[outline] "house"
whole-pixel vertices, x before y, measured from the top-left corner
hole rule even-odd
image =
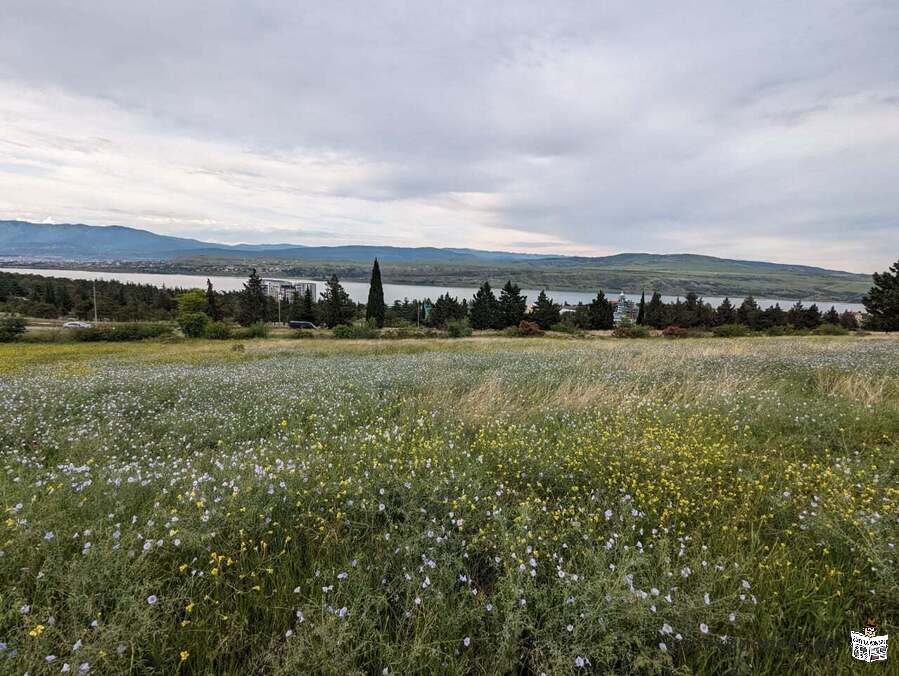
[[[306,293],[307,289],[311,291],[313,298],[316,298],[317,287],[315,283],[309,282],[291,282],[286,280],[267,278],[261,278],[261,282],[263,290],[266,296],[286,301],[291,300],[294,294],[302,296]]]
[[[617,300],[610,301],[614,309],[613,318],[615,326],[620,324],[623,319],[627,319],[634,323],[637,319],[639,310],[637,303],[626,298],[625,294],[622,292]]]

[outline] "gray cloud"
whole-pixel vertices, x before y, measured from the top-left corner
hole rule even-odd
[[[131,223],[159,231],[236,241],[377,242],[603,253],[622,251],[694,252],[825,265],[862,271],[884,268],[899,251],[899,6],[892,2],[743,3],[630,3],[614,10],[581,2],[545,3],[184,2],[125,3],[109,0],[88,3],[6,0],[0,14],[0,216]]]

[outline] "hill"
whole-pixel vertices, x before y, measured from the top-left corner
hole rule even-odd
[[[373,257],[380,258],[385,279],[388,283],[451,286],[476,286],[486,279],[498,286],[510,278],[523,287],[586,291],[597,290],[639,292],[643,289],[679,296],[691,291],[707,296],[742,296],[750,293],[760,297],[858,302],[871,285],[870,276],[817,267],[731,259],[692,254],[624,253],[601,257],[543,255],[455,248],[350,245],[342,246],[305,246],[297,244],[227,245],[156,234],[125,226],[50,225],[0,220],[0,260],[50,263],[59,266],[75,262],[81,267],[102,267],[116,261],[115,269],[166,273],[243,274],[250,265],[269,275],[322,279],[334,273],[347,280],[367,281]]]

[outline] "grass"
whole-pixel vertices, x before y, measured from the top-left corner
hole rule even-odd
[[[247,340],[240,352],[229,342],[0,345],[0,673],[58,673],[64,664],[98,673],[567,673],[571,672],[850,673],[849,633],[876,616],[884,633],[895,633],[899,600],[896,564],[899,428],[899,339],[817,337],[662,341],[491,339],[389,341]]]

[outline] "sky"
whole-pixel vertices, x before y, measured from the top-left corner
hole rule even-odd
[[[430,1],[157,0],[153,2],[2,0],[0,18],[0,219],[127,225],[210,241],[444,246],[587,255],[627,252],[684,253],[817,265],[859,272],[883,270],[899,257],[899,1],[751,2]]]

